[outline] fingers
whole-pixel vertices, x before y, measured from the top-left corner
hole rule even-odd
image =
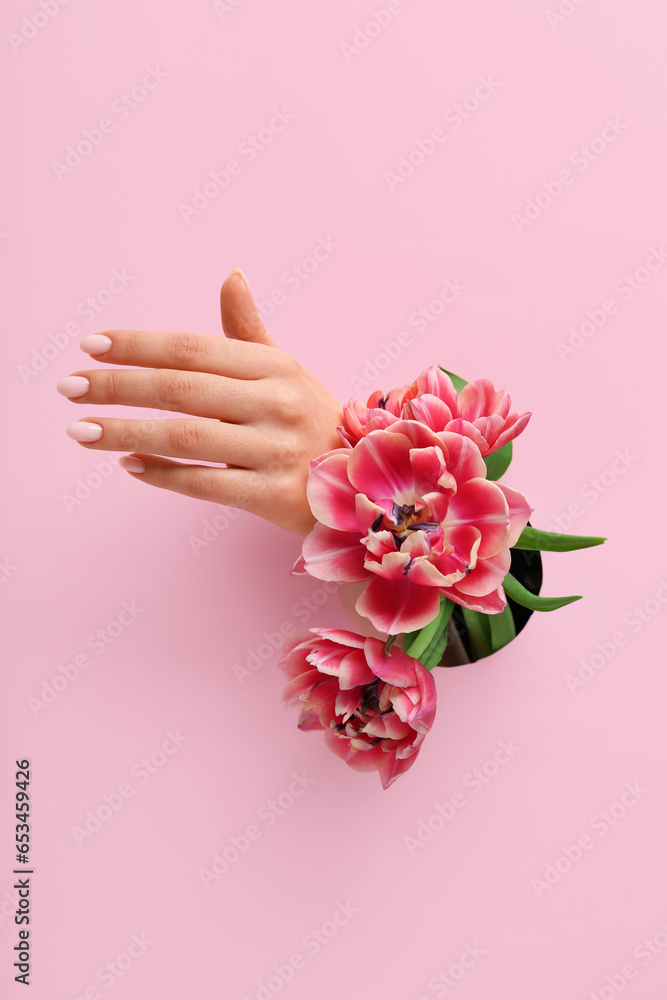
[[[237,340],[226,340],[218,336],[202,335],[180,332],[162,332],[127,330],[112,330],[84,337],[79,345],[95,359],[105,363],[150,368],[164,368],[206,372],[241,379],[255,379],[263,377],[271,370],[273,352],[264,345],[249,345]]]
[[[165,456],[229,464],[245,468],[258,467],[268,456],[268,446],[258,431],[253,428],[211,420],[180,419],[130,420],[111,418],[86,417],[69,425],[66,431],[70,437],[92,450],[121,451],[138,451]]]
[[[118,463],[136,479],[156,487],[173,491],[195,498],[214,502],[241,509],[251,509],[261,493],[262,477],[256,472],[243,469],[220,469],[208,466],[186,465],[166,459],[146,454],[121,457]],[[141,472],[134,471],[138,459],[145,467],[145,471]]]
[[[98,369],[77,372],[57,383],[57,390],[73,402],[91,404],[113,404],[148,407],[219,419],[235,423],[249,422],[262,406],[261,383],[257,380],[241,380],[207,373],[165,369],[153,370]]]
[[[267,333],[259,313],[255,305],[245,277],[239,269],[234,269],[222,285],[220,296],[221,319],[225,336],[231,341],[260,344],[273,347],[277,346]]]

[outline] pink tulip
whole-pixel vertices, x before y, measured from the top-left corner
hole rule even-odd
[[[352,447],[334,449],[312,462],[307,487],[308,502],[318,522],[306,538],[292,573],[307,573],[324,581],[367,583],[354,607],[384,634],[406,633],[426,626],[438,614],[441,594],[470,609],[489,614],[501,613],[507,603],[502,584],[510,566],[510,550],[525,526],[532,510],[523,496],[506,486],[486,480],[486,467],[477,444],[467,436],[447,431],[435,432],[420,421],[398,418],[385,430],[370,430]]]
[[[301,705],[298,726],[302,731],[324,730],[327,746],[354,769],[361,771],[378,770],[383,788],[387,788],[414,763],[422,743],[433,723],[436,707],[436,689],[432,674],[418,661],[394,646],[388,655],[383,641],[336,629],[313,628],[304,636],[297,636],[286,643],[279,666],[289,680],[283,692],[283,704],[287,707]]]
[[[468,383],[458,395],[449,377],[436,366],[430,366],[423,370],[413,384],[394,388],[384,397],[380,391],[373,392],[365,405],[358,400],[352,400],[343,407],[344,423],[338,430],[342,440],[349,447],[353,447],[367,432],[389,426],[401,418],[419,420],[436,432],[450,431],[462,434],[475,442],[483,456],[490,454],[518,436],[526,426],[531,414],[510,413],[511,399],[505,390],[497,391],[487,378]]]

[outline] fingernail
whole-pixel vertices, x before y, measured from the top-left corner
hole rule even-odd
[[[67,426],[67,434],[74,440],[78,442],[90,443],[98,440],[102,437],[103,429],[101,425],[92,422],[84,421],[76,421]]]
[[[119,464],[122,468],[131,473],[144,473],[146,470],[146,463],[142,460],[133,456],[122,456],[119,460]]]
[[[79,343],[81,349],[90,355],[100,355],[105,353],[112,347],[112,341],[108,336],[99,334],[93,334],[82,339]]]
[[[88,393],[90,386],[90,382],[86,377],[78,376],[69,376],[59,381],[56,386],[58,392],[66,397],[73,398],[84,396]]]
[[[247,278],[244,272],[239,268],[234,268],[229,274],[238,274],[242,279],[246,285],[249,291],[249,283]]]

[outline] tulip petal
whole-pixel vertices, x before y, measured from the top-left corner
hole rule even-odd
[[[499,410],[502,416],[506,416],[509,411],[510,402],[506,392],[502,391],[497,394],[492,383],[487,378],[481,378],[467,384],[461,391],[459,395],[459,403],[461,416],[468,421],[473,422],[480,417],[489,415]]]
[[[376,681],[376,676],[366,661],[364,654],[360,651],[355,650],[354,652],[347,655],[340,664],[340,668],[338,674],[338,679],[341,689],[346,690],[356,687],[361,687]]]
[[[373,637],[366,637],[364,644],[364,652],[368,663],[374,674],[388,685],[403,688],[414,686],[417,678],[416,669],[418,661],[395,646],[394,646],[388,655],[385,651],[385,643]],[[382,697],[387,698],[391,693],[387,687],[382,693]],[[382,711],[385,703],[381,702]]]
[[[383,789],[387,789],[403,774],[414,764],[417,755],[416,753],[410,756],[400,759],[394,755],[390,756],[388,760],[381,769],[379,773]]]
[[[355,607],[358,613],[370,619],[374,627],[385,634],[397,634],[414,631],[424,627],[438,614],[440,605],[439,592],[435,587],[425,587],[411,582],[407,576],[397,580],[374,576],[357,600]]]
[[[474,441],[467,437],[449,430],[438,433],[438,438],[444,446],[445,461],[447,469],[455,478],[459,486],[468,480],[486,477],[486,468],[479,448]]]
[[[454,525],[468,524],[480,529],[481,535],[478,558],[482,559],[496,554],[507,542],[510,529],[510,521],[508,503],[503,492],[496,483],[483,479],[471,479],[461,485],[450,501],[446,520],[443,526],[446,538],[447,528]]]
[[[478,611],[487,614],[494,614],[501,613],[504,609],[507,603],[502,586],[495,591],[483,596],[476,596],[468,595],[458,592],[456,586],[444,592],[446,596],[456,603],[471,610]]]
[[[307,497],[311,510],[318,521],[332,528],[348,531],[357,531],[357,519],[355,507],[355,496],[357,491],[352,487],[347,474],[347,465],[352,453],[349,449],[341,448],[333,452],[310,472],[307,483]]]
[[[447,577],[457,573],[462,575],[477,564],[479,546],[481,539],[481,531],[472,525],[464,524],[453,524],[445,523],[443,530],[443,541],[444,549],[441,555],[436,555],[431,559],[441,574]],[[448,585],[456,581],[450,580]]]
[[[336,715],[341,717],[345,723],[353,714],[358,705],[363,692],[361,688],[353,688],[345,689],[341,688],[337,695],[335,703],[335,711]]]
[[[438,397],[447,405],[453,416],[459,416],[459,396],[450,378],[442,369],[435,365],[431,365],[426,367],[408,389],[405,396],[406,401],[428,394]]]
[[[410,726],[401,720],[394,711],[389,711],[385,715],[375,714],[364,726],[364,733],[373,738],[377,738],[401,741],[407,737],[414,736],[414,732]]]
[[[303,552],[304,566],[310,575],[325,581],[360,582],[368,577],[368,573],[363,564],[365,549],[361,544],[358,533],[339,531],[318,522],[303,542]]]
[[[385,529],[390,523],[393,527],[393,520],[385,509],[372,501],[362,493],[357,493],[355,499],[355,506],[357,522],[357,528],[360,534],[364,535],[372,529],[376,532],[380,532],[384,523]]]
[[[450,422],[445,429],[447,432],[456,434],[473,442],[479,450],[482,457],[488,452],[488,444],[481,432],[472,422],[458,418]]]
[[[444,430],[448,423],[454,419],[452,412],[445,402],[431,394],[426,394],[405,402],[402,409],[402,418],[407,419],[412,419],[420,421],[436,432]]]
[[[501,483],[497,483],[498,488],[503,492],[509,508],[510,528],[507,544],[510,548],[517,542],[523,530],[526,526],[533,509],[522,494]]]
[[[351,767],[356,770],[365,772],[378,770],[385,762],[386,757],[379,744],[364,750],[355,749],[351,747],[348,738],[339,736],[335,729],[330,728],[325,731],[324,737],[327,747],[337,756],[343,760]]]
[[[422,422],[410,419],[398,419],[391,427],[392,433],[399,434],[407,438],[413,448],[441,447],[440,433],[434,431]]]
[[[326,729],[325,725],[320,721],[319,714],[308,707],[303,706],[299,715],[297,723],[297,728],[301,731],[313,731]]]
[[[409,456],[415,500],[419,500],[426,493],[433,491],[441,478],[447,470],[445,465],[443,452],[440,447],[414,448],[410,450]]]
[[[323,679],[316,669],[294,676],[285,687],[282,694],[282,704],[286,707],[291,707],[299,701],[303,695],[311,689],[314,685]]]
[[[377,575],[389,580],[399,581],[403,579],[410,561],[409,553],[396,550],[383,554],[379,560],[375,558],[370,557],[365,560],[364,566],[369,572]],[[369,543],[369,551],[372,545]]]
[[[525,428],[529,421],[532,415],[529,411],[519,416],[515,415],[508,418],[504,429],[497,439],[494,446],[495,451],[517,437]]]
[[[348,476],[356,492],[361,492],[376,501],[392,501],[401,504],[414,502],[414,481],[410,464],[410,442],[404,435],[388,431],[373,431],[358,443],[349,458]]]
[[[504,547],[496,555],[480,560],[471,572],[456,583],[456,588],[459,593],[474,596],[483,596],[498,589],[502,584],[510,568],[511,560],[511,554],[508,547]]]
[[[314,628],[309,631],[331,642],[358,649],[364,648],[364,637],[347,630],[332,628]]]

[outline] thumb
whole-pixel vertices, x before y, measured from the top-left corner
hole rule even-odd
[[[273,347],[277,346],[268,335],[254,302],[245,275],[236,267],[225,280],[220,290],[220,305],[222,325],[225,336],[231,339],[264,344]]]

